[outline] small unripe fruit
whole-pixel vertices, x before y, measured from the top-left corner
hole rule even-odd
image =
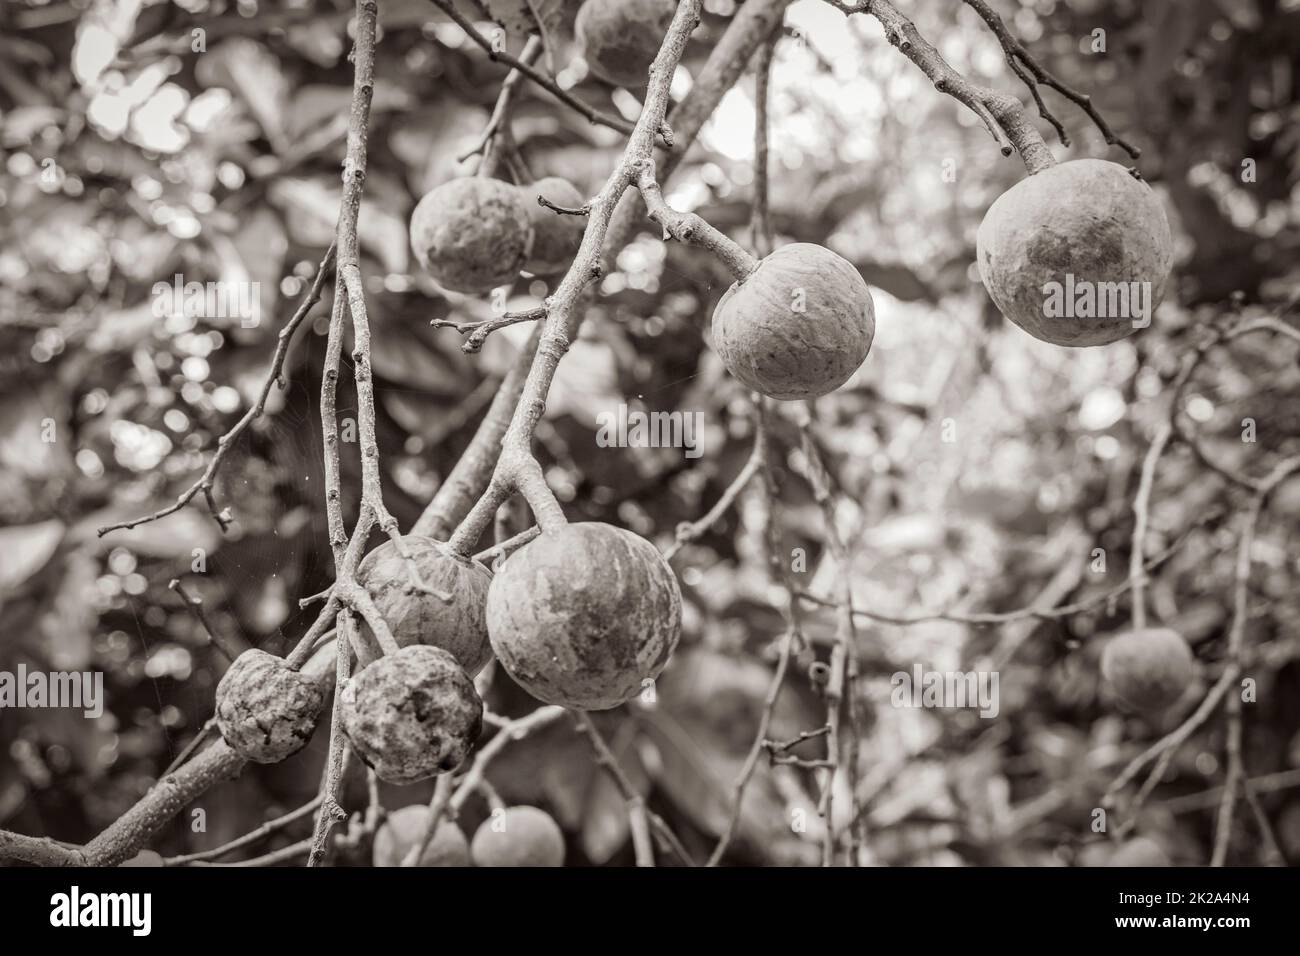
[[[390,813],[375,834],[372,851],[373,866],[378,867],[399,867],[410,850],[423,839],[432,812],[428,806],[416,804],[404,807]],[[428,845],[421,855],[417,865],[421,867],[461,867],[471,865],[468,842],[464,834],[456,824],[443,817]]]
[[[412,588],[409,566],[391,539],[378,547],[362,561],[357,571],[358,580],[369,592],[398,645],[428,644],[450,652],[470,677],[476,675],[491,657],[485,618],[486,597],[492,576],[484,567],[451,551],[446,545],[426,536],[408,535],[401,540],[426,587],[452,598],[446,602],[437,594]],[[369,627],[362,621],[363,639],[374,640]]]
[[[867,357],[875,333],[874,309],[869,289],[856,268],[844,258],[818,244],[796,243],[781,247],[763,259],[755,271],[729,288],[716,306],[712,320],[713,345],[729,372],[744,384],[766,396],[780,400],[812,399],[830,393],[849,379]]]
[[[585,0],[578,12],[575,24],[575,34],[590,72],[600,79],[613,85],[637,88],[647,85],[649,69],[661,46],[676,9],[675,0]]]
[[[1193,655],[1185,640],[1176,632],[1167,628],[1147,628],[1119,634],[1108,641],[1102,653],[1101,664],[1102,675],[1118,698],[1135,709],[1151,714],[1162,712],[1178,702],[1194,680],[1195,670]]]
[[[557,213],[541,205],[536,198],[540,195],[557,205],[569,208],[580,208],[586,201],[572,184],[560,177],[547,177],[531,185],[519,187],[529,207],[534,237],[531,253],[524,267],[527,271],[540,276],[548,276],[567,270],[578,252],[587,224],[587,217]]]
[[[448,651],[427,645],[411,645],[379,659],[352,678],[342,691],[341,706],[342,728],[358,756],[382,779],[393,784],[407,784],[456,769],[463,761],[481,732],[483,705],[471,681]]]
[[[239,655],[224,674],[216,690],[216,721],[222,736],[228,745],[247,760],[259,763],[274,763],[284,759],[304,746],[312,734],[323,708],[325,695],[322,686],[310,677],[289,667],[284,660],[260,650],[251,649]]]
[[[572,523],[543,534],[508,558],[489,589],[487,614],[490,641],[502,665],[515,681],[541,701],[587,710],[611,709],[630,699],[662,670],[680,638],[681,594],[674,574],[653,544],[631,532],[605,523]]]
[[[1081,347],[1109,344],[1145,326],[1162,297],[1172,263],[1172,238],[1163,208],[1150,187],[1129,174],[1123,165],[1085,158],[1058,164],[1025,178],[1002,195],[991,205],[977,233],[977,262],[983,285],[1004,316],[1036,338],[1057,345]]]
[[[481,867],[559,867],[563,865],[565,854],[564,838],[559,826],[549,814],[537,808],[529,806],[516,806],[495,813],[477,829],[471,845],[470,852],[474,865]]]
[[[411,243],[417,258],[433,278],[446,289],[469,294],[481,294],[513,280],[528,257],[532,236],[528,210],[518,190],[511,184],[483,177],[462,177],[446,182],[427,193],[413,211],[410,224]]]

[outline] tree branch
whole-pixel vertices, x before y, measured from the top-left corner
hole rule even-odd
[[[1063,147],[1071,144],[1062,123],[1047,108],[1038,87],[1040,83],[1056,90],[1083,110],[1102,134],[1107,145],[1118,145],[1134,159],[1140,158],[1141,150],[1115,134],[1092,103],[1091,97],[1070,87],[1044,68],[1010,32],[1001,18],[985,0],[963,0],[985,21],[1003,48],[1008,63],[1029,89],[1038,107],[1041,116],[1055,127]]]
[[[166,517],[179,511],[201,493],[204,497],[210,513],[222,531],[226,531],[233,519],[227,509],[218,511],[213,493],[216,478],[221,466],[235,441],[252,422],[263,414],[272,386],[285,387],[282,371],[293,334],[320,299],[324,281],[333,267],[336,247],[332,243],[319,265],[315,279],[294,314],[278,334],[276,348],[267,374],[256,401],[232,428],[219,439],[217,450],[200,478],[176,499],[173,504],[149,515],[100,527],[96,535],[102,537],[112,531],[131,528]]]
[[[526,377],[521,395],[502,440],[502,448],[491,481],[449,542],[454,551],[468,555],[491,522],[499,505],[514,491],[524,495],[544,529],[548,522],[564,522],[563,514],[546,486],[531,448],[533,433],[545,407],[546,397],[560,360],[567,350],[582,319],[576,308],[581,293],[601,274],[600,254],[614,210],[623,193],[634,184],[642,162],[650,157],[656,134],[664,128],[672,75],[684,51],[689,34],[697,24],[700,0],[681,0],[651,69],[644,106],[623,154],[603,188],[592,201],[583,240],[572,265],[548,301],[546,317],[541,328],[537,352]]]
[[[887,40],[917,66],[932,82],[936,90],[955,98],[977,115],[988,129],[1004,156],[1016,150],[1031,175],[1056,163],[1041,136],[1025,116],[1020,101],[1012,95],[973,83],[953,68],[919,32],[913,23],[888,0],[867,0],[857,5],[834,0],[826,1],[846,14],[868,13],[882,24]]]
[[[505,63],[594,124],[603,126],[630,135],[634,126],[625,120],[607,114],[595,109],[563,89],[528,63],[497,47],[457,10],[452,0],[430,0],[436,5],[465,32],[469,39],[483,49],[493,61]]]

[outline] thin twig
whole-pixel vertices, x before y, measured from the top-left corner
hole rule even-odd
[[[449,773],[438,778],[430,805],[430,812],[424,832],[402,861],[402,866],[414,866],[423,856],[444,816],[455,819],[466,800],[484,781],[487,768],[508,744],[521,740],[533,732],[553,722],[566,712],[561,706],[549,705],[537,709],[524,717],[507,722],[477,753],[469,769],[458,781]]]
[[[613,214],[624,192],[635,185],[644,161],[652,156],[656,136],[665,129],[671,79],[684,52],[689,35],[699,21],[700,0],[681,0],[652,66],[642,111],[619,161],[600,192],[592,200],[581,245],[569,269],[548,301],[547,315],[541,327],[538,346],[520,396],[501,441],[501,449],[489,484],[448,542],[455,553],[469,554],[493,520],[498,506],[512,494],[519,493],[527,500],[539,525],[544,529],[561,526],[566,519],[532,452],[533,436],[558,364],[572,342],[581,318],[576,304],[587,286],[601,275],[600,254]]]
[[[777,30],[759,48],[754,57],[755,87],[755,135],[754,190],[751,210],[750,243],[761,259],[771,252],[772,238],[769,203],[769,130],[770,86],[774,49],[781,31]]]
[[[195,753],[207,740],[210,734],[217,729],[216,718],[214,717],[208,720],[199,731],[176,756],[164,771],[163,776],[165,777],[171,774]]]
[[[446,13],[466,34],[471,40],[485,51],[491,60],[504,63],[521,73],[532,82],[575,110],[590,122],[630,135],[635,127],[627,121],[604,113],[590,106],[560,87],[556,83],[527,63],[499,48],[457,10],[452,0],[430,0]]]
[[[509,538],[474,555],[474,561],[490,566],[499,557],[507,556],[533,540],[541,534],[541,528],[535,525]]]
[[[169,583],[168,588],[175,591],[193,614],[207,633],[210,643],[229,661],[233,661],[241,652],[241,648],[224,638],[208,618],[201,599],[188,593],[178,578],[173,578]]]
[[[1040,83],[1057,91],[1083,110],[1102,134],[1107,144],[1120,146],[1134,159],[1140,158],[1141,150],[1115,134],[1094,106],[1090,96],[1073,89],[1043,67],[1011,33],[1001,18],[985,0],[964,0],[985,22],[1001,44],[1009,64],[1030,90],[1041,115],[1055,128],[1063,146],[1070,146],[1069,139],[1062,124],[1048,109],[1038,89]]]
[[[586,712],[574,710],[572,714],[580,730],[587,735],[594,749],[597,763],[609,774],[625,800],[633,841],[636,863],[637,867],[655,867],[655,861],[645,800],[632,785],[618,761]]]
[[[252,859],[229,864],[208,864],[206,865],[246,868],[265,867],[297,859],[313,851],[314,847],[313,839],[305,839],[298,842],[270,852],[262,856]]]
[[[307,862],[307,867],[318,867],[324,862],[331,830],[336,823],[346,818],[346,812],[339,803],[346,762],[346,740],[342,732],[342,709],[343,689],[351,673],[351,649],[354,639],[354,625],[351,612],[345,608],[338,616],[336,655],[336,679],[331,718],[331,730],[326,761],[325,776],[320,795],[319,811],[310,844],[311,848]]]
[[[636,179],[636,183],[646,204],[649,218],[663,228],[665,240],[670,238],[698,246],[717,256],[727,267],[737,280],[742,280],[758,267],[758,261],[735,242],[695,213],[681,213],[671,208],[665,200],[656,178],[656,165],[653,156],[648,156],[640,161]]]
[[[827,834],[823,846],[823,865],[832,865],[836,838],[832,809],[834,781],[843,772],[852,803],[848,811],[846,831],[848,864],[858,866],[858,827],[865,825],[857,807],[858,731],[856,718],[857,638],[853,613],[851,553],[836,524],[836,503],[831,491],[827,471],[813,437],[812,405],[809,401],[802,423],[801,444],[814,497],[822,512],[827,546],[836,565],[840,596],[837,612],[836,642],[831,652],[830,677],[825,689],[828,728],[826,749],[829,767],[818,811],[825,819]],[[841,741],[841,730],[846,730],[846,741]]]
[[[1130,554],[1130,583],[1132,591],[1132,621],[1134,629],[1140,630],[1146,627],[1146,615],[1144,557],[1144,550],[1155,471],[1158,461],[1172,434],[1172,428],[1167,424],[1161,424],[1144,459],[1138,488],[1133,505],[1135,521]]]
[[[664,551],[664,561],[671,561],[685,544],[695,541],[706,532],[727,512],[741,492],[759,471],[765,459],[766,449],[766,431],[760,428],[756,431],[754,444],[751,454],[740,471],[705,515],[693,522],[682,522],[677,528],[674,542]]]
[[[521,70],[513,67],[503,81],[491,115],[476,145],[458,157],[458,162],[464,162],[475,155],[482,154],[484,158],[477,172],[481,176],[490,176],[494,173],[495,159],[499,154],[499,148],[493,148],[495,142],[505,130],[514,94],[524,76]],[[529,36],[518,58],[521,63],[531,65],[543,49],[543,43],[540,35]]]
[[[1045,620],[1060,620],[1112,602],[1132,588],[1133,580],[1131,576],[1124,583],[1090,598],[1068,604],[1045,608],[1032,605],[1005,612],[969,612],[947,611],[924,612],[907,616],[888,615],[878,612],[855,608],[853,613],[857,616],[880,623],[905,626],[937,621],[943,621],[972,625],[995,625],[1030,619]],[[1145,562],[1144,569],[1149,572],[1165,562],[1190,540],[1192,532],[1208,522],[1213,515],[1205,515],[1168,547]],[[799,590],[799,598],[810,603],[829,608],[837,608],[840,602]]]
[[[309,815],[319,807],[324,797],[319,794],[309,802],[279,817],[265,823],[251,831],[227,843],[215,848],[186,855],[181,855],[164,859],[163,866],[181,866],[196,862],[209,861],[232,852],[259,841],[285,827]]]
[[[100,527],[96,535],[101,537],[114,530],[131,528],[166,517],[179,511],[201,493],[204,497],[210,513],[224,533],[233,519],[228,510],[218,510],[212,493],[218,472],[235,441],[252,422],[263,414],[272,386],[285,387],[282,370],[293,334],[320,298],[324,281],[331,271],[335,257],[336,246],[332,243],[319,265],[315,279],[294,314],[278,335],[276,349],[267,374],[256,401],[230,430],[219,439],[217,449],[200,478],[176,499],[174,503],[149,515]]]
[[[520,312],[507,312],[499,316],[477,321],[461,323],[452,320],[438,319],[431,320],[430,325],[436,329],[445,328],[452,328],[465,337],[461,350],[467,354],[479,353],[490,335],[497,330],[520,323],[544,319],[546,314],[545,305]]]
[[[541,336],[540,326],[513,362],[473,438],[413,527],[413,532],[444,540],[462,523],[479,497],[487,491],[499,460],[504,435],[514,415]],[[713,47],[685,97],[673,106],[670,117],[678,148],[665,155],[660,175],[665,179],[673,172],[727,91],[735,85],[755,51],[779,25],[790,0],[748,0],[737,11]],[[625,190],[607,227],[597,263],[614,261],[633,239],[643,218],[639,192]],[[584,319],[581,309],[572,314],[573,336]]]

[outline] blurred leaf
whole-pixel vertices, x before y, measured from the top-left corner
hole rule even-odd
[[[594,772],[587,791],[582,818],[581,841],[585,854],[597,865],[607,862],[627,841],[630,831],[626,799],[607,771],[594,765]],[[643,797],[649,794],[650,779],[634,745],[639,730],[635,722],[624,720],[613,735],[609,734],[606,720],[597,724],[634,791]]]
[[[49,481],[71,470],[71,436],[68,423],[69,411],[66,405],[66,398],[55,383],[39,389],[13,394],[0,401],[0,468],[32,480]]]
[[[344,39],[333,23],[323,18],[314,18],[304,22],[296,23],[289,27],[287,34],[288,40],[295,50],[317,65],[327,69],[336,65],[345,52]]]
[[[236,92],[244,101],[258,122],[277,155],[287,155],[290,141],[285,128],[285,110],[289,96],[289,84],[283,73],[278,58],[263,44],[251,38],[235,37],[223,42],[198,59],[195,72],[204,87],[221,86]]]
[[[690,818],[699,828],[715,837],[723,833],[730,815],[730,805],[726,781],[735,777],[741,767],[741,762],[716,749],[707,749],[699,730],[677,720],[660,707],[643,713],[644,730],[653,743],[660,767],[654,778],[683,814]]]

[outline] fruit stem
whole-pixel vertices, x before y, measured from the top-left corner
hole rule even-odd
[[[565,526],[568,522],[558,501],[549,487],[541,468],[536,459],[530,455],[520,461],[520,468],[515,480],[517,488],[532,509],[537,522],[543,532],[554,531]]]
[[[703,247],[722,260],[738,281],[742,281],[758,268],[759,262],[737,243],[696,214],[676,211],[668,205],[657,182],[655,161],[652,155],[641,160],[636,177],[636,185],[645,201],[649,218],[663,228],[666,237]]]

